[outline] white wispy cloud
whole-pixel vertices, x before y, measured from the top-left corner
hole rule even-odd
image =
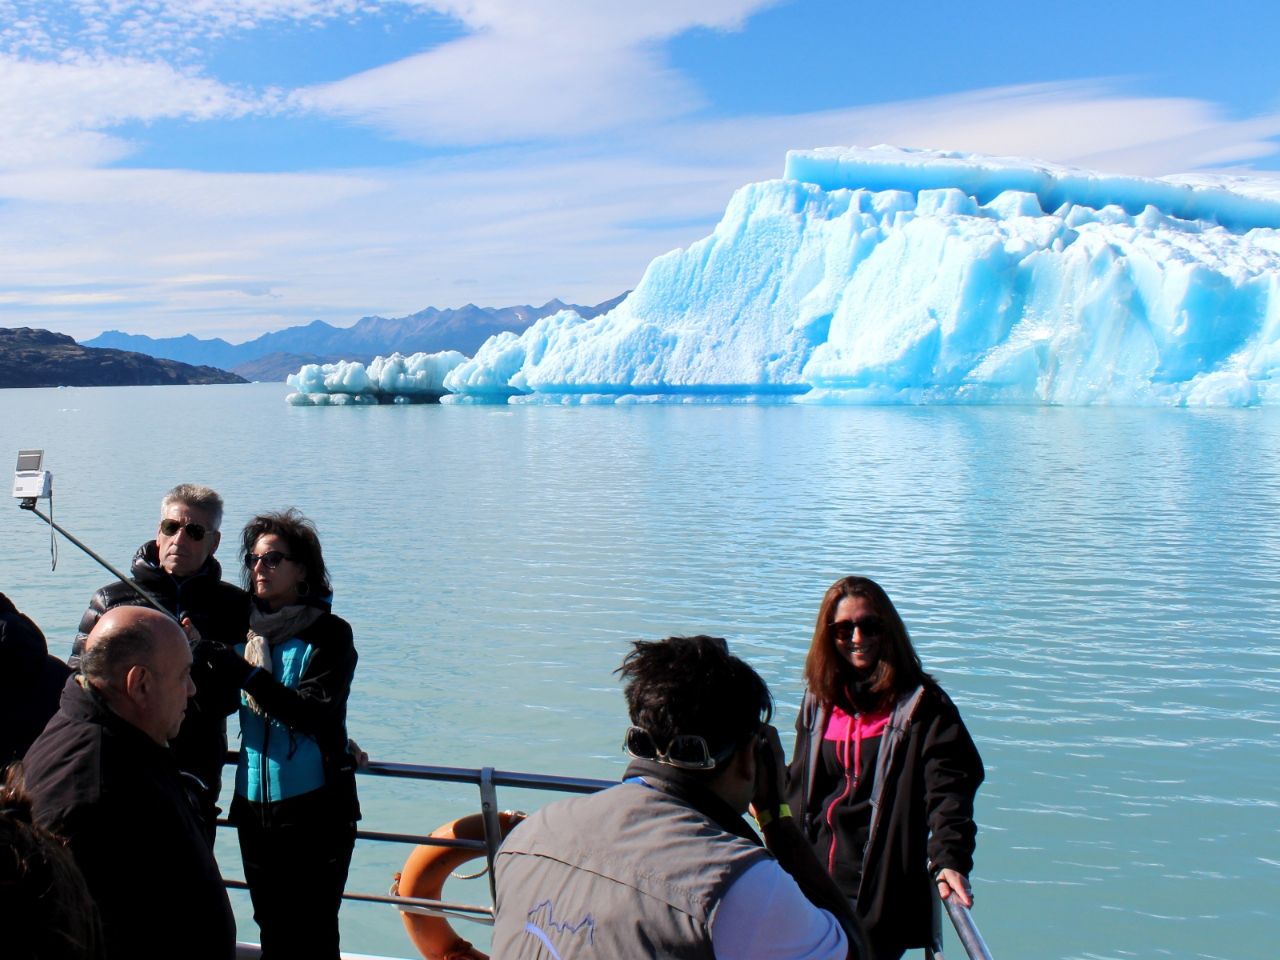
[[[512,0],[477,0],[470,2],[419,4],[460,20],[469,34],[405,59],[335,82],[296,91],[291,101],[299,108],[323,112],[370,125],[396,137],[427,144],[487,144],[601,133],[688,115],[705,105],[699,89],[667,64],[658,42],[694,28],[732,29],[777,0],[702,0],[698,3],[676,3],[663,0],[641,3],[617,0],[545,0],[535,3]]]
[[[134,145],[111,131],[122,124],[181,117],[195,121],[238,116],[262,107],[262,102],[237,92],[213,80],[162,63],[127,59],[104,59],[81,56],[58,62],[31,61],[0,53],[0,170],[108,165],[130,154]]]
[[[1087,83],[1036,84],[986,89],[912,101],[783,116],[738,118],[670,126],[669,141],[688,150],[728,156],[821,146],[884,143],[1037,158],[1116,172],[1157,176],[1275,155],[1280,135],[1280,112],[1246,119],[1229,119],[1213,103],[1187,98],[1137,97],[1115,91],[1113,83],[1098,80]]]
[[[208,42],[252,31],[268,24],[283,22],[322,24],[328,21],[376,15],[380,5],[369,0],[0,0],[0,50],[31,57],[60,57],[68,51],[123,56],[200,59]],[[412,8],[419,5],[412,0],[382,2],[380,6]]]

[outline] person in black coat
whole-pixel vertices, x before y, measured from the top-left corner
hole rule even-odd
[[[67,680],[58,713],[27,752],[23,764],[35,824],[65,839],[101,914],[107,960],[231,960],[235,952],[235,925],[230,904],[196,804],[167,744],[178,733],[193,688],[189,639],[171,617],[149,608],[120,606],[102,615],[84,646],[79,674]]]
[[[248,627],[249,597],[240,587],[222,581],[222,569],[214,555],[219,545],[224,502],[212,488],[196,484],[182,484],[169,491],[161,501],[161,517],[155,539],[147,541],[136,552],[131,569],[132,578],[179,620],[190,620],[199,638],[230,645],[244,642]],[[227,744],[225,717],[239,704],[237,686],[218,673],[205,659],[197,657],[192,674],[198,690],[172,748],[179,766],[201,783],[200,800],[207,834],[212,842]],[[104,612],[121,605],[147,605],[147,601],[127,584],[117,580],[97,590],[82,618],[69,663],[76,667],[85,639]]]
[[[8,597],[0,592],[0,774],[10,762],[20,759],[58,709],[59,698],[70,669],[62,661],[48,653],[45,637],[37,625],[18,610]]]
[[[9,768],[0,787],[0,929],[6,957],[15,960],[104,960],[100,915],[78,866],[59,838],[32,823],[31,803],[24,786],[20,763]]]
[[[807,837],[864,924],[873,960],[895,960],[912,947],[941,949],[938,897],[973,905],[970,881],[975,845],[974,796],[985,775],[981,758],[953,702],[923,670],[900,616],[880,585],[864,577],[847,577],[830,586],[822,602],[805,668],[807,689],[797,723],[797,739],[788,773],[788,802]]]

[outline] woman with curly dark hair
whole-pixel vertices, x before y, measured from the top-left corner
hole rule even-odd
[[[788,774],[788,801],[805,834],[864,924],[873,960],[897,960],[908,948],[941,947],[939,917],[934,894],[972,905],[969,880],[975,844],[974,797],[984,775],[981,759],[952,700],[923,669],[903,622],[885,591],[871,579],[850,576],[834,583],[823,597],[805,667],[807,690],[797,724],[797,740]]]
[[[350,625],[330,611],[331,587],[315,526],[297,510],[255,516],[243,530],[244,585],[253,598],[247,642],[234,653],[225,648],[214,656],[215,668],[239,683],[241,744],[230,818],[237,826],[245,873],[260,933],[263,960],[300,956],[337,960],[339,954],[338,914],[353,849],[359,810],[346,726],[347,703],[357,659]]]

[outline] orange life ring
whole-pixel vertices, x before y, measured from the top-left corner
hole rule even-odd
[[[432,845],[420,845],[413,850],[400,873],[396,874],[393,890],[397,895],[439,901],[446,878],[460,865],[483,855],[479,851]],[[487,955],[479,951],[454,931],[446,918],[401,911],[401,916],[412,941],[426,960],[488,960]],[[436,829],[430,836],[435,838],[481,840],[485,838],[482,814],[472,814],[454,820]],[[524,813],[504,811],[498,815],[502,837],[524,818]]]

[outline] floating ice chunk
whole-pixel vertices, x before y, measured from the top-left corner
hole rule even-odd
[[[467,358],[456,350],[430,354],[416,353],[407,357],[395,352],[389,357],[376,357],[368,366],[354,361],[342,361],[332,364],[307,364],[286,380],[297,392],[289,395],[288,402],[296,405],[332,403],[336,404],[393,402],[404,403],[420,402],[424,399],[437,399],[445,392],[444,383],[447,374]]]
[[[375,393],[389,395],[442,394],[444,390],[444,379],[449,372],[467,359],[458,350],[432,354],[416,353],[408,357],[395,353],[388,357],[376,357],[367,368],[367,375]]]

